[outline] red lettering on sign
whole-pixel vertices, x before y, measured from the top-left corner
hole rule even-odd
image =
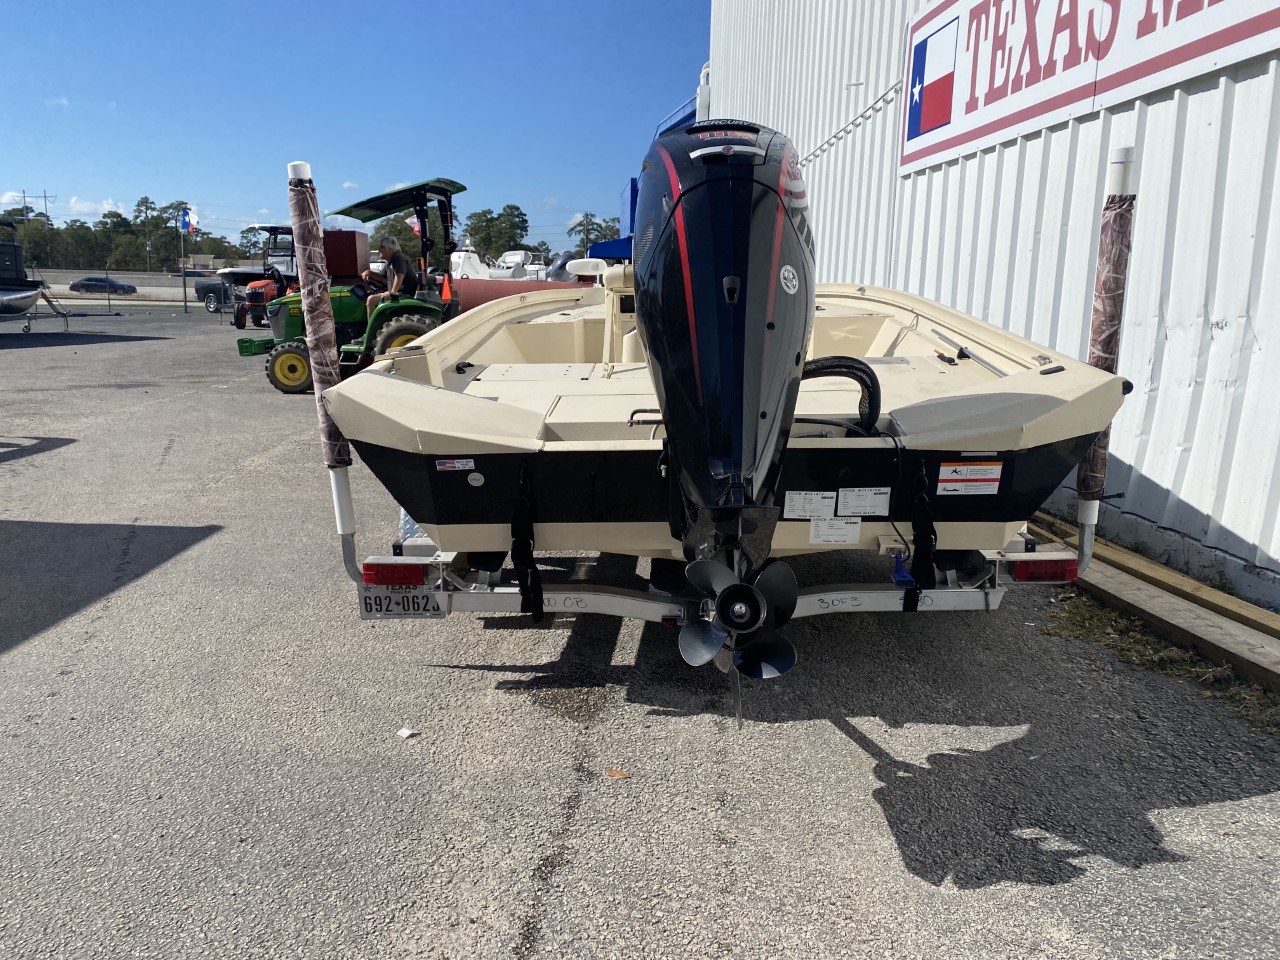
[[[1190,16],[1201,12],[1208,6],[1216,5],[1222,0],[1202,0],[1163,0],[1162,17],[1157,9],[1158,0],[1148,0],[1146,12],[1138,24],[1136,36],[1140,39],[1153,33],[1156,29],[1169,26],[1171,22],[1180,21]],[[1176,17],[1173,11],[1176,3]]]
[[[1110,8],[1110,22],[1106,36],[1098,36],[1096,16],[1100,13],[1096,8],[1089,13],[1085,54],[1085,59],[1102,60],[1108,55],[1114,43],[1117,33],[1119,22],[1119,9],[1121,0],[1103,0],[1104,4]]]
[[[966,113],[972,113],[979,107],[980,103],[976,89],[981,41],[986,35],[989,10],[986,2],[976,4],[970,11],[967,35],[967,44],[972,56],[970,76],[971,80],[970,96],[966,104]]]
[[[1039,83],[1042,78],[1042,69],[1038,43],[1037,20],[1041,0],[1023,0],[1024,17],[1026,24],[1024,39],[1010,87],[1011,93],[1016,93],[1025,87],[1029,87]],[[1024,63],[1028,66],[1023,70]]]
[[[1160,0],[1148,0],[1148,6],[1146,12],[1138,23],[1136,37],[1142,38],[1154,32],[1159,24],[1157,23],[1158,17],[1156,5]],[[1172,20],[1173,9],[1176,0],[1163,0],[1163,25],[1168,25]]]
[[[1043,78],[1049,78],[1055,75],[1058,68],[1055,53],[1058,38],[1064,35],[1067,39],[1066,53],[1062,60],[1062,68],[1064,72],[1080,64],[1082,60],[1082,50],[1079,38],[1079,19],[1078,0],[1060,0],[1047,56],[1043,68]]]
[[[1008,95],[1010,75],[1010,53],[1007,42],[1008,28],[1013,16],[1015,0],[1010,0],[1009,10],[1003,9],[1005,0],[991,0],[993,21],[989,79],[988,88],[984,98],[984,105],[989,105],[1002,99]],[[997,82],[998,69],[1003,71],[1001,79]]]

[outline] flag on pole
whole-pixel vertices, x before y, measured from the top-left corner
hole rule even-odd
[[[412,228],[415,236],[420,236],[420,225],[416,216],[410,218],[406,218],[404,222]]]
[[[198,225],[198,217],[195,212],[185,207],[181,213],[181,228],[183,232],[192,233]]]

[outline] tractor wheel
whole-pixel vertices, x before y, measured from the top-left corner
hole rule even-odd
[[[232,324],[238,329],[244,330],[247,325],[247,304],[242,302],[236,304],[233,314]]]
[[[204,305],[206,310],[211,314],[215,314],[218,312],[219,304],[217,295],[210,293],[204,297]]]
[[[409,314],[394,318],[385,325],[378,335],[374,353],[380,355],[407,345],[438,325],[438,321],[434,318],[419,314]]]
[[[286,393],[302,393],[312,388],[312,374],[306,344],[295,342],[288,342],[276,346],[268,355],[266,362],[266,374],[268,379],[277,390]]]

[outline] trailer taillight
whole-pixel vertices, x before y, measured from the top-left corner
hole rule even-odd
[[[363,566],[363,582],[368,585],[409,586],[423,585],[426,581],[426,564],[418,563],[389,563],[367,562]]]
[[[1067,583],[1076,580],[1078,576],[1078,558],[1036,561],[1032,560],[1021,561],[1011,564],[1013,580],[1018,582],[1039,583]]]

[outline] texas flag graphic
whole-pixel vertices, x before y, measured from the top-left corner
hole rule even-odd
[[[908,96],[908,141],[951,123],[958,31],[958,19],[954,19],[914,44]]]

